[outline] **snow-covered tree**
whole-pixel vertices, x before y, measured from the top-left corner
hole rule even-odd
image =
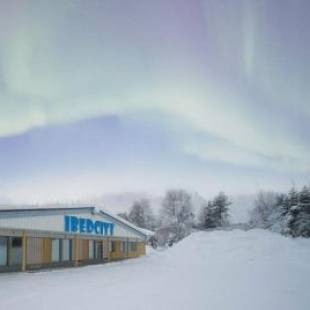
[[[260,191],[257,195],[254,204],[255,205],[253,210],[251,210],[250,215],[250,223],[252,227],[256,227],[266,229],[271,227],[273,223],[272,224],[272,220],[278,200],[277,201],[278,197],[276,193],[268,191]]]
[[[303,205],[304,206],[310,206],[310,186],[304,186],[300,193],[299,194],[299,198],[298,200],[299,204]]]
[[[189,234],[192,227],[194,218],[192,202],[191,201],[191,197],[186,191],[182,190],[170,190],[167,191],[162,203],[162,207],[160,211],[160,222],[161,228],[169,229],[175,241],[177,241],[183,238],[188,234]]]
[[[212,228],[223,227],[227,225],[229,216],[228,211],[229,213],[229,208],[228,208],[231,203],[225,193],[221,192],[212,200],[214,201],[210,201],[206,204],[202,205],[199,216],[199,226],[206,229]]]
[[[296,205],[296,199],[291,206],[287,215],[288,221],[288,231],[292,236],[296,237],[301,236],[306,237],[310,237],[310,187],[304,186],[302,190],[297,194],[298,200]]]
[[[229,199],[225,194],[224,192],[220,192],[214,199],[213,201],[214,217],[216,222],[216,226],[219,227],[223,227],[227,225],[228,225],[229,215],[229,207],[231,203]]]
[[[201,228],[205,229],[216,228],[216,223],[214,215],[214,208],[213,203],[212,201],[208,201],[207,203],[202,205],[200,211],[198,221],[198,226]]]
[[[134,224],[139,227],[148,229],[153,230],[155,227],[155,218],[149,202],[147,199],[141,199],[141,200],[134,202],[134,203],[131,208],[128,215],[128,220]]]
[[[299,196],[298,192],[295,188],[294,186],[289,192],[288,195],[289,207],[297,206],[299,201],[299,197],[297,196]]]
[[[290,235],[294,237],[302,236],[305,237],[310,237],[310,187],[304,186],[302,190],[299,193],[294,187],[286,194],[277,194],[270,192],[260,192],[257,197],[254,208],[251,212],[251,218],[250,223],[252,227],[257,227],[274,230],[286,235]]]

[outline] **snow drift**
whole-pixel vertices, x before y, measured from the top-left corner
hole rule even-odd
[[[267,231],[260,230],[244,231],[230,231],[198,232],[193,234],[168,250],[149,252],[147,256],[136,259],[103,265],[91,266],[75,269],[61,269],[49,272],[10,274],[0,274],[0,309],[48,310],[63,309],[140,309],[146,310],[159,309],[244,310],[278,310],[308,310],[310,306],[309,286],[310,282],[310,240],[302,239],[292,239]]]

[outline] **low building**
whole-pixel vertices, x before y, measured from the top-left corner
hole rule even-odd
[[[10,208],[0,209],[0,271],[23,271],[44,268],[72,266],[100,263],[145,255],[145,245],[148,237],[143,231],[131,224],[105,211],[86,206],[76,207],[72,207],[14,209]]]

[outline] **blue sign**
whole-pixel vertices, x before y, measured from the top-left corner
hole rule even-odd
[[[114,224],[112,223],[100,221],[98,220],[94,221],[90,219],[80,218],[79,218],[75,216],[67,216],[67,214],[64,218],[65,224],[65,231],[68,233],[81,233],[92,234],[92,233],[100,235],[113,235],[114,233]]]

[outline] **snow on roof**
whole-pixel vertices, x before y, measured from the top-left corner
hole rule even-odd
[[[101,208],[100,209],[100,210],[102,213],[112,217],[135,230],[138,231],[147,237],[153,236],[155,233],[152,231],[142,228],[139,227],[133,224],[128,221],[117,215],[113,214],[105,209]]]
[[[138,228],[140,231],[145,233],[145,236],[146,234],[149,238],[150,237],[155,235],[155,232],[147,229],[142,228]]]
[[[60,204],[56,203],[54,204],[38,204],[34,205],[24,204],[16,205],[10,204],[6,204],[0,205],[0,212],[3,211],[17,211],[22,210],[20,211],[35,210],[45,210],[66,209],[92,209],[96,208],[92,205],[86,204]]]

